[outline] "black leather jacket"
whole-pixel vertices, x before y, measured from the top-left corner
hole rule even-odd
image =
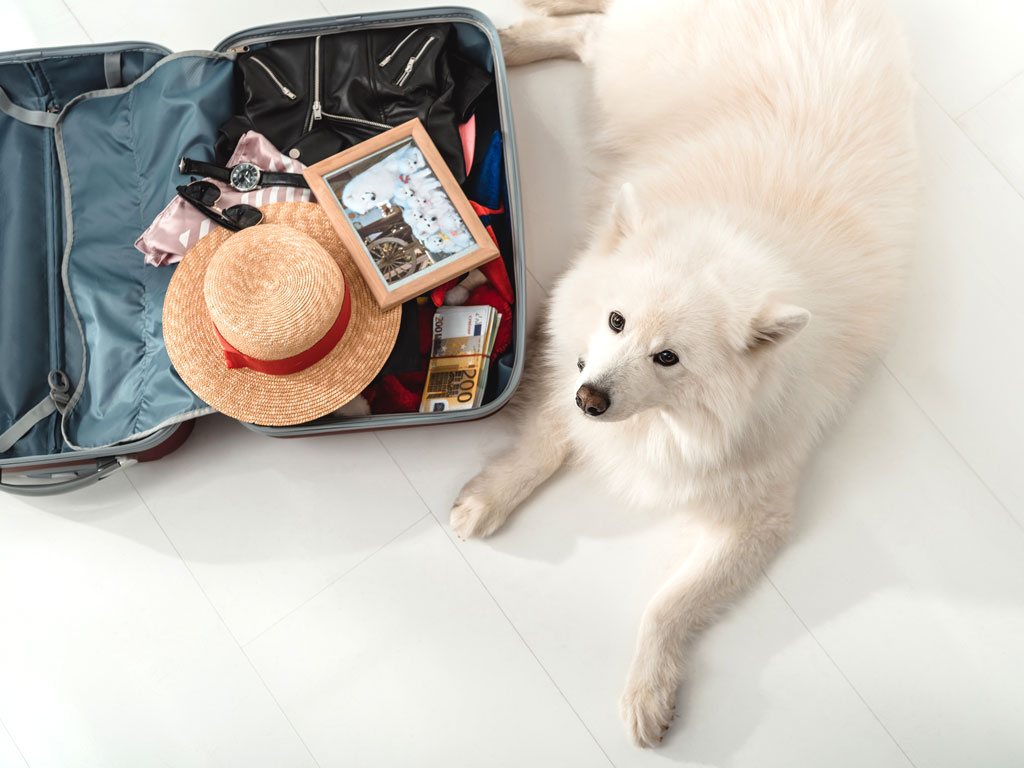
[[[242,112],[221,126],[216,148],[219,161],[226,162],[241,135],[249,129],[260,131],[281,150],[309,165],[415,117],[419,117],[460,184],[466,176],[457,126],[471,114],[475,101],[493,81],[492,75],[460,56],[451,24],[425,24],[418,27],[366,30],[269,43],[239,54],[236,62],[239,72],[237,101]]]

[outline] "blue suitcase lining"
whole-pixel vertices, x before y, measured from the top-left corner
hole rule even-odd
[[[132,243],[175,195],[175,186],[182,182],[176,166],[182,154],[210,161],[217,127],[233,113],[233,58],[222,54],[184,54],[168,56],[131,86],[84,99],[70,109],[58,129],[58,147],[63,149],[72,206],[71,247],[66,266],[72,301],[88,345],[85,380],[76,385],[81,397],[71,400],[65,434],[78,447],[96,447],[147,434],[165,424],[209,410],[174,373],[163,342],[162,313],[164,295],[173,270],[148,267]]]
[[[103,71],[103,55],[80,56],[76,68],[59,59],[62,93],[46,89],[53,62],[25,62],[0,68],[0,83],[13,103],[33,111],[61,105],[57,98],[71,98],[54,129],[26,124],[0,113],[0,167],[19,170],[5,177],[19,182],[5,185],[0,205],[0,434],[48,393],[47,373],[56,368],[66,372],[72,387],[62,435],[57,413],[42,421],[1,457],[57,454],[78,448],[99,447],[148,434],[168,423],[208,411],[174,373],[162,342],[162,299],[173,270],[146,267],[133,241],[173,196],[180,179],[175,166],[183,151],[210,160],[218,126],[233,113],[233,56],[203,52],[163,57],[146,53],[145,74],[126,87],[107,89]],[[86,361],[83,367],[81,334],[86,340]]]

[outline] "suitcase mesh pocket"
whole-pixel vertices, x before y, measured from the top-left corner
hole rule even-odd
[[[70,201],[69,249],[65,265],[70,307],[80,325],[87,352],[85,365],[66,415],[65,436],[76,447],[100,447],[148,434],[165,425],[208,411],[205,405],[184,385],[171,366],[162,338],[162,301],[174,268],[148,266],[132,243],[175,195],[175,186],[184,180],[176,168],[182,154],[211,161],[218,126],[232,114],[233,58],[221,54],[168,56],[127,90],[90,95],[72,106],[58,127],[57,136],[65,183],[65,199]]]

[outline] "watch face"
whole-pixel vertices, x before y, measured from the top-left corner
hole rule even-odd
[[[246,192],[252,190],[258,185],[260,178],[261,172],[259,168],[253,164],[249,163],[241,163],[231,168],[230,183],[237,191]]]

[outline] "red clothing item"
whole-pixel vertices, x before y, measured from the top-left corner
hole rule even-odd
[[[362,393],[368,402],[373,414],[418,412],[429,363],[434,309],[431,303],[418,303],[418,318],[422,369],[407,373],[382,375]],[[513,321],[511,306],[492,285],[486,284],[473,290],[466,305],[490,305],[502,314],[491,358],[492,362],[511,345]]]

